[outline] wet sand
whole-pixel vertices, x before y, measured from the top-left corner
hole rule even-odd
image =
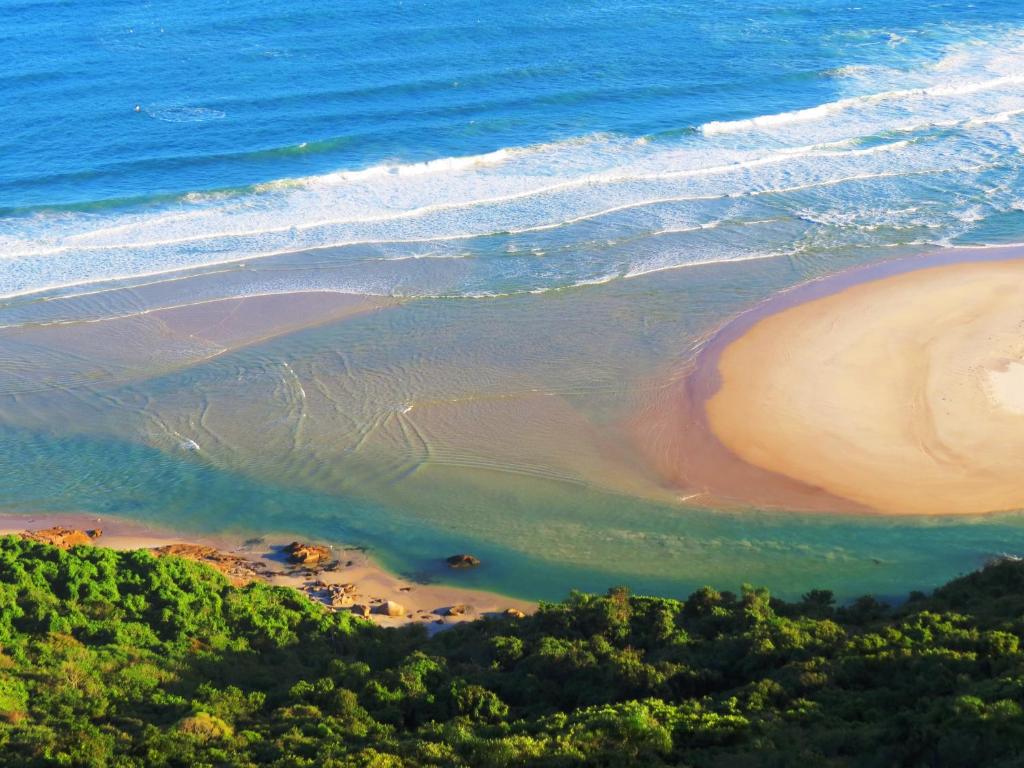
[[[78,514],[0,514],[0,535],[17,534],[59,526],[77,530],[100,529],[103,533],[93,542],[97,546],[118,550],[153,549],[175,545],[189,545],[181,549],[213,548],[220,554],[240,561],[236,572],[246,571],[257,579],[273,585],[295,588],[331,610],[348,611],[349,607],[330,608],[327,592],[334,585],[355,585],[350,594],[353,603],[369,605],[372,611],[366,618],[381,626],[394,627],[409,624],[422,624],[431,632],[490,614],[502,614],[509,608],[532,614],[536,607],[534,603],[493,593],[442,584],[422,583],[397,576],[382,568],[362,549],[328,544],[331,564],[308,566],[289,563],[282,549],[296,538],[282,535],[245,539],[241,536],[205,537],[180,537],[169,531],[122,519]],[[404,615],[393,617],[378,612],[387,600],[405,607]],[[465,610],[457,616],[450,613],[452,606],[463,606]]]
[[[676,443],[655,448],[665,475],[692,494],[732,499],[739,503],[806,509],[921,515],[984,513],[1024,508],[1024,482],[1019,458],[1024,450],[1024,263],[1019,250],[954,253],[860,270],[804,286],[771,301],[722,329],[668,390],[678,401],[666,422],[681,431]]]
[[[94,317],[95,308],[80,305],[77,318],[0,326],[0,348],[35,351],[31,366],[12,365],[0,373],[0,394],[23,394],[50,388],[121,383],[191,366],[230,352],[303,329],[346,319],[394,304],[394,299],[318,291],[255,295],[187,303],[148,306],[140,300],[134,307],[107,309],[110,315]]]

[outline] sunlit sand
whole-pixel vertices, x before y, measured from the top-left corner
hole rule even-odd
[[[929,267],[859,283],[764,316],[720,351],[716,362],[721,384],[705,403],[708,428],[722,445],[746,463],[875,511],[905,514],[955,514],[999,511],[1024,508],[1024,473],[1020,470],[1024,448],[1024,259],[977,261]]]

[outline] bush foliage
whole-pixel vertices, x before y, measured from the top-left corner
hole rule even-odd
[[[813,591],[795,604],[774,599],[764,590],[745,586],[738,595],[704,587],[683,601],[635,596],[619,587],[602,596],[574,593],[563,603],[545,604],[528,619],[483,619],[428,637],[421,626],[384,630],[344,613],[331,614],[294,591],[255,583],[238,589],[208,567],[171,557],[86,547],[66,551],[12,537],[0,537],[0,764],[7,766],[662,766],[1010,766],[1024,763],[1024,654],[1024,563],[1002,561],[894,609],[868,598],[837,608],[829,592]]]

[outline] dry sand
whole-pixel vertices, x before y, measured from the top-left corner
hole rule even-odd
[[[225,555],[239,558],[243,570],[248,570],[258,579],[276,585],[297,588],[315,601],[329,603],[329,599],[317,584],[330,585],[353,584],[351,595],[354,603],[369,605],[373,611],[368,618],[381,626],[399,626],[411,623],[424,624],[430,632],[465,621],[470,621],[488,614],[502,614],[510,607],[529,614],[537,607],[533,603],[488,592],[438,584],[426,584],[399,577],[380,567],[363,550],[335,545],[329,548],[337,567],[299,566],[288,563],[280,550],[295,538],[285,536],[244,540],[230,537],[183,537],[138,523],[114,518],[69,514],[0,514],[0,535],[37,531],[57,526],[81,530],[101,528],[102,533],[94,545],[118,550],[153,549],[174,544],[195,544],[197,549],[211,547]],[[405,608],[403,616],[391,617],[377,612],[386,601],[394,601]],[[465,606],[462,615],[450,615],[448,610],[454,606]],[[348,611],[347,607],[333,610]]]
[[[717,351],[716,384],[704,400],[706,426],[719,444],[749,466],[810,492],[817,488],[825,498],[879,512],[916,515],[980,513],[1024,508],[1024,258],[944,264],[906,271],[851,285],[763,316]]]

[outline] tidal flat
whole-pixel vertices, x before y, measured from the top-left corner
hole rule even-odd
[[[782,505],[752,503],[683,484],[659,460],[688,429],[663,409],[697,354],[727,321],[792,286],[878,259],[877,253],[848,250],[825,258],[700,265],[602,284],[508,296],[374,299],[320,290],[260,291],[290,272],[293,282],[317,267],[292,257],[235,268],[7,300],[0,344],[3,356],[0,443],[0,488],[8,511],[112,514],[189,533],[282,531],[336,543],[368,546],[380,563],[400,574],[451,580],[437,559],[453,551],[473,551],[487,566],[458,576],[459,584],[531,599],[561,597],[570,587],[599,590],[620,582],[657,594],[684,594],[705,583],[726,586],[753,580],[784,596],[823,586],[842,596],[901,594],[910,585],[925,589],[1001,554],[1024,550],[1024,522],[1019,514],[957,517],[862,514],[841,507],[810,513]]]

